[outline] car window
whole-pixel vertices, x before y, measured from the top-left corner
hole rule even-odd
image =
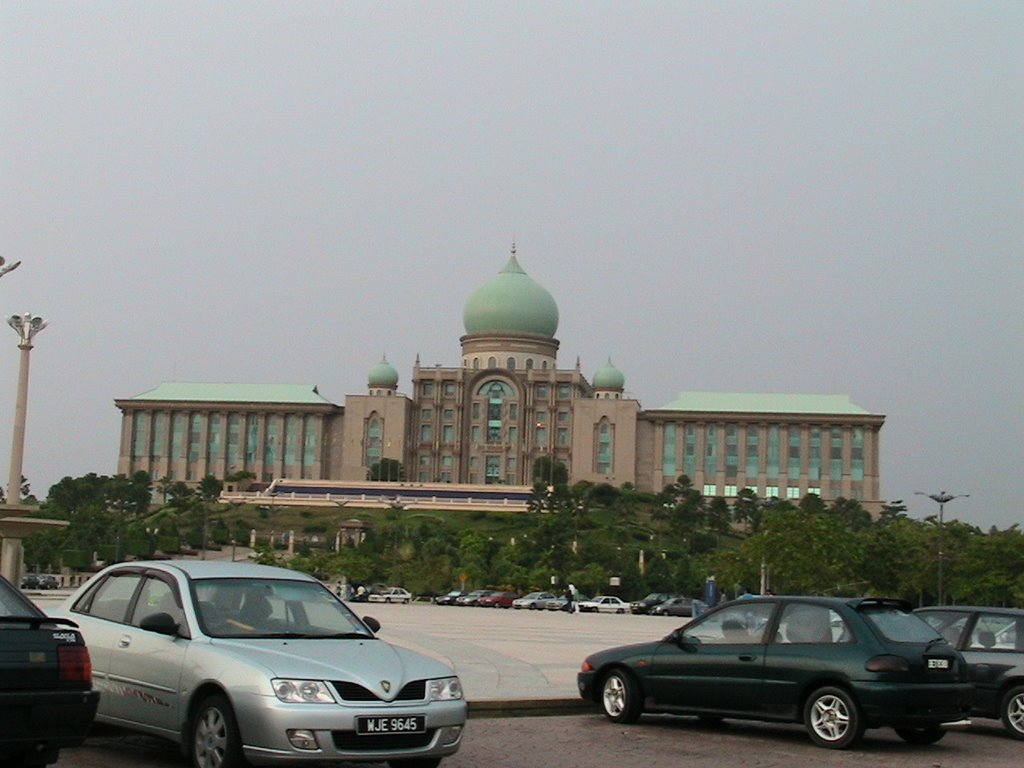
[[[825,606],[795,603],[784,606],[775,640],[781,644],[804,643],[813,643],[826,644],[852,642],[853,636],[846,622],[837,612]]]
[[[727,606],[688,626],[685,631],[685,636],[698,638],[703,644],[757,644],[762,642],[765,628],[775,607],[775,603],[765,603]]]
[[[373,636],[352,612],[320,583],[295,580],[227,578],[199,580],[195,582],[196,611],[205,634],[216,637],[268,637],[283,634],[295,634],[308,637],[326,637],[354,633],[367,637]]]
[[[124,622],[128,606],[141,578],[141,574],[132,573],[121,575],[112,576],[103,581],[94,592],[90,593],[86,601],[87,607],[82,611],[92,616],[119,622]]]
[[[929,610],[920,612],[916,614],[943,636],[949,644],[957,645],[970,616],[967,612],[955,611],[937,611]]]
[[[895,642],[929,642],[940,636],[938,632],[918,615],[914,614],[894,605],[876,604],[867,604],[859,607],[858,611],[885,639]]]
[[[14,588],[4,581],[0,581],[0,616],[8,617],[19,616],[34,616],[38,615]]]
[[[144,583],[131,618],[131,624],[138,626],[143,618],[152,614],[163,612],[169,614],[178,624],[183,623],[184,619],[182,611],[171,585],[161,579],[153,578],[147,578]]]
[[[967,647],[972,650],[1017,650],[1018,626],[1015,617],[995,614],[980,614],[972,631]]]

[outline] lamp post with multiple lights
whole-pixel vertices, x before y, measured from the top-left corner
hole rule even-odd
[[[951,494],[946,491],[930,494],[916,490],[915,494],[927,496],[934,501],[939,504],[939,516],[938,520],[939,526],[938,568],[937,572],[938,588],[937,601],[941,606],[944,602],[943,585],[944,565],[944,508],[945,504],[958,498],[966,498],[971,494]]]
[[[20,503],[20,495],[23,463],[30,353],[35,335],[44,329],[48,323],[44,319],[27,312],[22,315],[12,315],[6,320],[19,337],[18,347],[21,351],[12,444],[9,478],[7,492],[7,505]]]

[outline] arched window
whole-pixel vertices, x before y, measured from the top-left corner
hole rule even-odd
[[[474,358],[473,361],[473,369],[479,369],[479,367],[480,363],[479,358]]]
[[[492,369],[497,367],[497,361],[495,357],[492,356],[488,358],[488,368]]]
[[[595,468],[598,474],[610,475],[613,471],[614,439],[614,428],[607,418],[603,418],[596,427],[596,437]]]
[[[515,370],[516,366],[516,362],[514,357],[508,357],[506,367],[510,370]]]
[[[532,370],[534,366],[534,362],[532,358],[528,358],[526,361],[526,369],[528,370]]]
[[[382,456],[382,421],[374,412],[367,421],[366,432],[364,464],[368,469],[381,462]]]
[[[547,370],[548,366],[547,361],[545,360],[543,361],[542,362],[542,368],[543,370]]]

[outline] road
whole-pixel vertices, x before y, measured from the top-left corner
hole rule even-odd
[[[705,724],[694,718],[646,716],[636,725],[621,727],[596,714],[559,717],[470,719],[460,752],[442,762],[442,768],[575,768],[613,766],[619,768],[720,768],[727,763],[732,768],[816,767],[823,768],[1020,768],[1022,744],[1005,735],[993,722],[952,732],[934,746],[907,745],[889,729],[871,730],[857,749],[840,752],[814,747],[801,727],[728,721],[718,726]],[[82,747],[62,751],[56,768],[181,768],[186,764],[169,742],[103,729]]]

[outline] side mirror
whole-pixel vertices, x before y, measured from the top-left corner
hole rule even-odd
[[[375,633],[379,632],[381,628],[380,622],[374,618],[369,616],[363,616],[362,619],[363,623],[368,627]]]
[[[171,615],[165,612],[158,612],[144,617],[141,621],[139,625],[141,629],[159,634],[170,636],[177,635],[179,624]]]

